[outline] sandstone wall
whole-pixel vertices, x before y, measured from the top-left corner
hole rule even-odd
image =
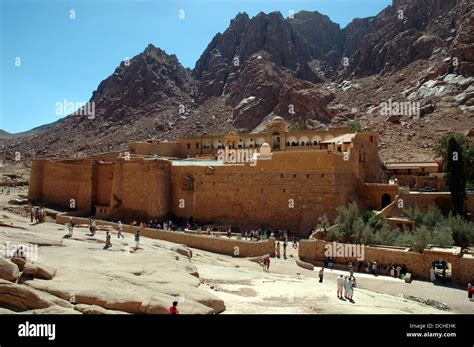
[[[189,247],[226,255],[241,257],[252,257],[261,256],[266,254],[275,255],[275,239],[271,239],[263,241],[255,242],[242,240],[230,239],[223,237],[213,237],[209,236],[188,234],[181,232],[175,232],[160,230],[146,228],[141,234],[141,236],[168,241],[175,243],[183,244]],[[70,216],[58,214],[55,221],[60,224],[64,224],[68,222]],[[123,231],[129,233],[135,233],[139,228],[137,227],[133,228],[128,225],[123,225]],[[74,217],[77,224],[88,224],[89,222],[87,218]],[[116,223],[97,220],[97,225],[108,225],[116,228]]]
[[[131,219],[146,220],[163,217],[169,213],[170,175],[170,162],[166,160],[151,160],[133,159],[131,160],[119,160],[114,166],[112,189],[110,201],[110,215],[115,218],[119,218],[127,220]]]
[[[446,252],[425,250],[423,254],[405,250],[374,247],[364,247],[364,262],[370,261],[371,262],[375,261],[386,266],[392,263],[405,264],[409,272],[413,274],[415,279],[420,279],[429,280],[429,269],[434,260],[443,259],[452,265],[452,281],[464,285],[474,281],[474,258],[466,256],[461,258],[458,254]],[[321,265],[325,257],[325,245],[330,243],[320,240],[301,240],[298,248],[299,258],[304,261]],[[358,262],[356,258],[340,257],[338,258],[333,258],[336,263],[345,266],[348,261]]]
[[[329,154],[325,151],[310,152],[302,151],[297,153],[285,152],[274,152],[271,160],[260,160],[255,167],[248,165],[228,165],[212,167],[171,166],[171,211],[175,216],[187,218],[191,216],[203,222],[257,226],[271,226],[281,228],[289,227],[306,232],[315,225],[319,216],[326,214],[331,221],[336,217],[336,208],[348,202],[350,193],[354,191],[354,178],[350,161],[345,161],[341,154]]]
[[[443,213],[447,213],[451,210],[450,194],[449,192],[429,193],[423,193],[414,192],[407,194],[400,194],[400,197],[403,201],[404,208],[414,207],[416,205],[424,211],[427,210],[430,205],[434,203]]]
[[[33,161],[32,170],[32,177],[30,180],[30,186],[29,199],[36,203],[46,203],[68,209],[70,208],[71,201],[72,199],[77,210],[90,210],[92,205],[93,171],[92,166],[92,162],[88,160],[68,160],[59,161],[42,160],[38,161]]]
[[[361,181],[357,179],[356,189],[358,196],[363,200],[366,205],[368,209],[378,210],[382,210],[383,206],[382,205],[382,199],[385,194],[388,194],[390,197],[390,202],[394,201],[395,198],[398,192],[399,186],[397,185],[374,183],[368,184]]]
[[[95,186],[96,190],[95,199],[95,205],[108,206],[110,203],[112,188],[114,168],[114,163],[107,163],[101,162],[97,164],[95,176]]]
[[[147,142],[133,142],[128,145],[129,149],[132,154],[143,155],[154,155],[156,154],[160,156],[171,157],[182,157],[181,145],[177,142],[155,142],[151,143]]]

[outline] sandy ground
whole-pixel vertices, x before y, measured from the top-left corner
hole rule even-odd
[[[76,228],[73,239],[62,239],[68,228],[51,222],[31,226],[29,219],[3,209],[0,213],[0,219],[7,224],[24,228],[0,227],[0,242],[14,242],[20,238],[35,243],[60,242],[61,246],[50,245],[39,247],[39,261],[47,262],[58,269],[57,279],[41,282],[41,286],[63,289],[65,282],[62,273],[74,273],[74,277],[66,277],[71,281],[81,282],[81,270],[84,277],[94,278],[98,281],[114,281],[114,273],[118,275],[115,284],[121,286],[112,299],[117,300],[144,287],[154,289],[142,278],[140,283],[125,276],[121,273],[152,266],[157,276],[165,276],[177,294],[182,287],[198,286],[199,291],[204,291],[224,301],[226,307],[225,314],[291,313],[380,314],[410,313],[429,314],[474,313],[474,303],[467,300],[466,292],[460,289],[435,285],[427,282],[417,281],[407,284],[400,280],[387,277],[356,273],[358,285],[354,292],[354,302],[338,299],[336,295],[336,276],[344,271],[326,270],[323,284],[318,282],[318,268],[312,271],[298,267],[294,260],[298,252],[288,244],[288,259],[272,259],[270,273],[264,272],[259,264],[244,258],[235,258],[194,249],[190,263],[198,269],[200,284],[188,283],[181,271],[184,265],[178,262],[170,263],[171,250],[176,244],[142,237],[141,248],[137,253],[127,254],[134,244],[132,234],[126,234],[126,240],[117,240],[116,233],[112,233],[112,250],[101,250],[105,243],[105,231],[100,231],[94,236],[89,236],[87,228]],[[401,297],[405,294],[446,303],[451,310],[444,311]],[[11,196],[0,195],[0,206],[4,208]],[[189,310],[202,311],[201,307],[189,306]],[[91,291],[97,290],[92,285],[85,288],[80,289]],[[162,269],[171,266],[177,269]],[[67,283],[74,288],[75,283]],[[146,299],[153,301],[153,296]],[[150,277],[150,281],[157,280]]]

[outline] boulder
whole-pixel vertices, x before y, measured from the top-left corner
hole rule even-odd
[[[5,281],[0,280],[0,306],[17,311],[22,311],[31,309],[42,308],[46,308],[52,305],[52,304],[49,300],[45,299],[41,292],[35,290],[29,287],[12,283]]]
[[[14,282],[19,278],[20,274],[20,272],[18,266],[14,263],[5,259],[0,258],[0,279],[3,279],[9,281]]]
[[[190,260],[192,257],[192,250],[187,247],[188,246],[183,245],[179,245],[177,246],[172,248],[172,250],[182,255],[187,256]]]
[[[412,281],[412,275],[411,273],[407,273],[404,278],[405,283],[411,283]]]
[[[197,278],[199,278],[199,273],[196,266],[191,264],[186,264],[185,269],[188,273]]]
[[[395,115],[392,115],[388,117],[384,120],[387,122],[393,123],[397,123],[401,120],[399,120],[399,116]]]
[[[20,271],[23,271],[23,268],[27,261],[25,259],[16,257],[13,257],[9,260],[13,263],[17,265]]]
[[[56,269],[52,268],[47,266],[41,265],[36,264],[37,268],[37,271],[34,276],[36,278],[50,280],[54,277],[56,273]]]
[[[91,315],[91,314],[95,315],[102,314],[127,314],[126,312],[113,310],[109,310],[99,306],[95,305],[78,304],[74,306],[74,310],[75,310],[82,313],[82,314],[86,314]]]
[[[295,259],[297,265],[305,269],[312,271],[314,271],[314,265],[310,263],[305,262],[298,259]]]
[[[36,275],[38,268],[35,264],[27,262],[24,267],[23,270],[23,274],[28,275]]]

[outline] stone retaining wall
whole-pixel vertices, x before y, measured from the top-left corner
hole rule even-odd
[[[464,285],[468,283],[474,283],[474,257],[466,255],[461,258],[459,251],[453,252],[431,250],[427,249],[422,254],[405,249],[373,247],[366,246],[364,249],[364,263],[375,261],[386,266],[392,263],[401,264],[405,264],[409,272],[413,274],[414,279],[420,279],[429,280],[429,270],[433,261],[442,259],[451,264],[452,272],[452,281]],[[316,264],[321,264],[325,257],[325,245],[330,242],[319,240],[301,240],[298,249],[300,260]],[[348,260],[356,264],[358,260],[354,257],[332,257],[336,264],[347,264]]]
[[[189,247],[226,255],[242,257],[253,257],[268,254],[275,256],[275,239],[271,238],[269,240],[254,242],[242,240],[230,239],[223,237],[214,237],[202,235],[196,235],[182,232],[161,230],[145,228],[141,235],[150,238],[163,240],[176,243],[183,244]],[[70,216],[57,214],[56,219],[56,223],[61,224],[67,224]],[[123,225],[123,231],[129,233],[134,233],[140,228],[127,225]],[[74,217],[76,224],[88,224],[90,219],[81,217]],[[116,228],[118,224],[111,222],[96,220],[97,225],[108,225]]]

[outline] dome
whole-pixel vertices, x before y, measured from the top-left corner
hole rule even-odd
[[[285,120],[281,117],[279,116],[275,116],[272,120],[272,122],[285,122]]]
[[[271,158],[271,148],[269,144],[267,143],[263,143],[260,148],[260,158]]]

